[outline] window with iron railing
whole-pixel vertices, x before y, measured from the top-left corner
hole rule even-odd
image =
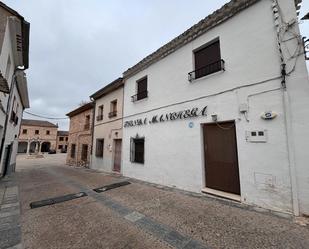
[[[221,60],[215,62],[207,65],[201,68],[199,68],[189,73],[188,72],[188,77],[189,81],[192,81],[199,78],[221,71],[225,71],[225,61],[221,59]]]
[[[99,121],[103,120],[103,115],[98,115],[96,118],[97,121]]]
[[[136,82],[136,86],[137,92],[135,95],[131,96],[132,101],[134,102],[139,100],[144,99],[148,97],[148,80],[147,76],[146,76]]]
[[[216,39],[210,42],[198,49],[194,51],[194,60],[195,70],[189,73],[188,72],[188,77],[189,81],[190,81],[209,75],[214,73],[220,71],[224,70],[224,61],[225,60],[221,59],[220,44],[219,38],[216,38]]]
[[[117,115],[117,111],[113,111],[109,112],[108,116],[110,117],[108,118],[116,117]]]

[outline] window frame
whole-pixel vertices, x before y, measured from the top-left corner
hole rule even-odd
[[[130,162],[132,163],[141,164],[145,164],[145,137],[131,137],[130,140]],[[142,140],[143,142],[142,160],[136,160],[136,140]]]
[[[97,158],[104,158],[104,138],[97,138],[96,140],[95,155]],[[101,145],[102,151],[99,151],[99,142],[102,142],[102,147]]]

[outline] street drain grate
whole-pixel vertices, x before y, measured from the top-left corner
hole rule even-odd
[[[131,183],[127,181],[122,181],[124,182],[120,182],[108,185],[98,188],[93,189],[95,192],[99,193],[103,192],[116,188],[123,186],[125,186],[131,184]]]
[[[41,207],[55,204],[60,203],[71,200],[83,197],[88,195],[84,192],[79,192],[81,193],[71,194],[70,194],[63,196],[56,197],[39,201],[34,202],[30,203],[31,210],[32,209]]]

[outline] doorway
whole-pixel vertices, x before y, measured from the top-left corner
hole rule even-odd
[[[85,162],[89,161],[88,160],[88,145],[86,144],[82,144],[82,145],[81,160]]]
[[[240,186],[239,173],[237,149],[235,122],[230,120],[229,122],[225,122],[206,124],[203,126],[204,146],[205,170],[205,177],[206,187],[212,189],[238,195],[240,195]]]
[[[122,140],[120,139],[115,139],[114,142],[115,146],[114,155],[114,164],[113,171],[119,172],[120,174],[121,168],[121,150]]]

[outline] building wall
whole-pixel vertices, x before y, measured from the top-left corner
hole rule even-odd
[[[123,105],[123,86],[97,100],[95,106],[95,117],[99,116],[98,115],[98,110],[99,106],[104,105],[103,120],[99,121],[95,120],[94,126],[93,145],[93,151],[92,155],[91,168],[107,172],[111,172],[113,171],[115,139],[122,139],[122,127]],[[104,145],[103,158],[96,157],[96,139],[104,139]],[[109,119],[108,114],[110,111],[110,102],[117,99],[117,116]]]
[[[64,150],[66,145],[67,147],[69,143],[68,142],[68,136],[57,135],[57,143],[56,147],[57,153],[61,153],[61,150],[63,149],[59,149],[59,145],[60,147],[61,145]],[[63,137],[63,141],[60,141],[60,137]]]
[[[14,65],[13,48],[11,42],[11,36],[9,28],[4,28],[4,32],[0,27],[1,36],[0,34],[0,42],[2,46],[0,57],[0,70],[6,79],[11,90],[12,89],[10,94],[0,93],[0,99],[3,109],[4,110],[0,110],[0,135],[2,140],[4,135],[6,114],[8,115],[8,119],[4,144],[0,162],[0,173],[3,174],[4,168],[4,159],[5,149],[8,145],[12,144],[12,150],[9,164],[10,166],[9,172],[10,171],[14,170],[16,162],[16,158],[18,142],[18,136],[20,125],[20,121],[22,117],[22,105],[19,93],[17,90],[16,83],[13,79],[15,64]],[[14,97],[19,105],[18,113],[17,114],[19,121],[16,125],[10,121],[10,118]],[[3,13],[3,9],[0,14],[1,14],[1,21],[3,21],[2,26],[7,27],[7,18]],[[10,63],[7,61],[10,60]]]
[[[56,141],[57,135],[57,127],[47,127],[37,126],[21,125],[20,129],[19,138],[19,142],[25,142],[30,143],[37,140],[40,141],[41,144],[45,142],[49,142],[50,143],[50,147],[51,151],[56,149],[56,145],[57,139]],[[24,128],[25,129],[27,130],[27,134],[23,134],[23,133]],[[35,134],[35,130],[39,130],[39,134]],[[47,135],[47,131],[51,131],[49,135]]]
[[[271,1],[260,1],[252,6],[156,63],[126,80],[124,92],[124,122],[131,120],[149,118],[155,115],[197,107],[201,109],[206,106],[208,116],[187,120],[181,120],[123,128],[123,175],[196,192],[200,192],[205,186],[205,179],[202,124],[213,122],[210,114],[218,114],[218,121],[236,120],[236,129],[242,202],[284,212],[293,212],[291,174],[291,165],[288,150],[286,112],[283,97],[285,92],[281,87],[281,69],[271,5]],[[295,98],[292,107],[292,120],[295,139],[295,158],[298,175],[299,201],[303,204],[301,211],[308,214],[305,196],[308,190],[308,168],[304,162],[309,160],[308,155],[302,148],[308,147],[308,133],[304,126],[308,121],[308,104],[308,80],[303,58],[299,58],[297,66],[297,78],[296,71],[287,79],[290,98]],[[193,51],[217,37],[220,37],[221,56],[225,61],[225,71],[198,79],[190,83],[188,79],[188,73],[194,70]],[[137,135],[145,137],[145,164],[135,164],[130,162],[130,138]],[[133,103],[130,97],[135,94],[136,81],[147,74],[149,98]],[[246,141],[246,131],[267,130],[267,143],[250,143]],[[285,1],[278,1],[290,16],[295,16],[295,7]],[[261,118],[261,113],[272,110],[278,114],[277,118],[266,121]],[[249,108],[247,120],[239,111],[240,104],[247,104]],[[291,68],[292,60],[286,67]]]
[[[66,163],[69,165],[76,166],[84,166],[88,167],[90,162],[90,156],[92,144],[91,145],[92,137],[92,127],[93,111],[94,110],[90,109],[71,117],[70,118],[70,125],[69,134],[68,147]],[[88,147],[87,159],[88,160],[84,161],[81,159],[82,153],[82,145],[87,143]],[[89,129],[85,130],[86,116],[90,114],[90,124]],[[72,144],[76,144],[76,151],[75,156],[73,159],[71,156],[71,152]]]

